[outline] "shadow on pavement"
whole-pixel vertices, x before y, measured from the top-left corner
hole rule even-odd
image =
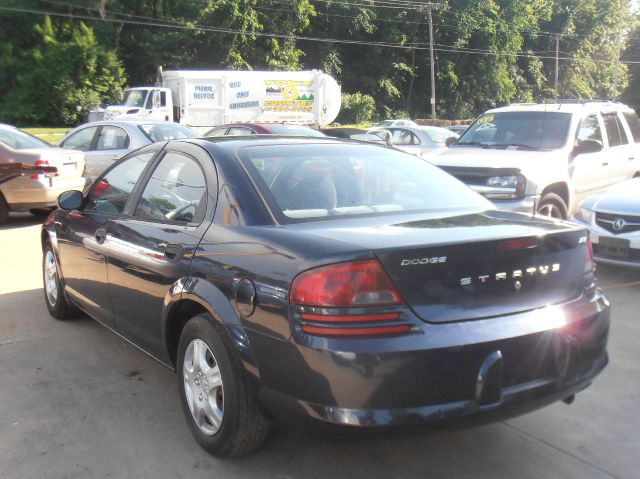
[[[29,213],[10,213],[9,217],[6,222],[0,226],[0,231],[5,230],[27,227],[42,224],[45,220],[47,216],[35,216]]]

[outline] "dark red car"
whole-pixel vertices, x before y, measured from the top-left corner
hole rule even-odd
[[[283,123],[236,123],[218,126],[208,131],[205,135],[207,137],[230,136],[242,136],[258,134],[280,135],[293,136],[320,137],[326,136],[322,132],[306,126]]]

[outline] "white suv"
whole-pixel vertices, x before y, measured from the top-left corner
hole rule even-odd
[[[487,111],[476,120],[454,144],[427,157],[429,161],[439,166],[494,202],[500,208],[519,212],[536,213],[567,219],[582,199],[595,191],[628,178],[640,175],[640,120],[632,109],[619,103],[600,101],[563,100],[548,104],[516,104]]]

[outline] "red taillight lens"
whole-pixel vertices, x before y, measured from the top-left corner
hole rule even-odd
[[[341,307],[345,308],[367,306],[399,305],[404,303],[397,290],[377,260],[365,260],[331,265],[314,269],[301,273],[293,282],[290,294],[290,302],[297,305],[325,307]]]
[[[583,270],[583,274],[592,273],[595,269],[595,265],[594,260],[593,249],[592,244],[590,238],[587,238],[586,249],[587,247],[587,253],[585,258],[585,262]]]
[[[412,326],[402,322],[402,313],[388,308],[405,304],[400,295],[378,261],[374,260],[366,260],[335,264],[310,270],[300,274],[293,282],[290,294],[290,302],[298,307],[298,319],[302,322],[301,329],[305,334],[334,337],[364,337],[405,334],[411,332]]]
[[[47,160],[36,160],[34,164],[34,166],[38,167],[49,166],[49,164]],[[29,177],[32,179],[38,180],[42,179],[46,179],[46,175],[42,173],[38,173],[40,174],[34,174]]]

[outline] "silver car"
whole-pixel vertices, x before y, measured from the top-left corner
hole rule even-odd
[[[390,144],[394,147],[403,151],[419,156],[426,154],[445,147],[447,138],[458,138],[457,134],[445,128],[430,126],[420,126],[412,127],[408,126],[404,127],[373,128],[367,133],[373,133],[383,131],[388,131],[391,135],[390,140]]]
[[[34,170],[30,175],[27,171],[13,175],[4,175],[0,184],[0,224],[6,220],[10,211],[29,211],[35,214],[46,213],[57,205],[57,198],[63,192],[69,190],[83,190],[87,180],[82,176],[84,165],[83,152],[58,148],[12,126],[0,124],[0,164],[8,167],[24,165],[28,167],[41,168],[42,171]],[[55,173],[49,174],[44,174],[44,169],[55,168]]]
[[[137,121],[114,120],[110,121],[102,121],[84,124],[68,132],[60,142],[61,147],[84,151],[86,167],[85,174],[93,180],[98,176],[114,162],[130,151],[152,143],[176,139],[194,138],[198,136],[196,132],[177,123],[157,121]]]
[[[572,220],[589,227],[595,258],[597,262],[605,264],[628,266],[640,268],[640,176],[613,186],[589,197],[580,204]]]

